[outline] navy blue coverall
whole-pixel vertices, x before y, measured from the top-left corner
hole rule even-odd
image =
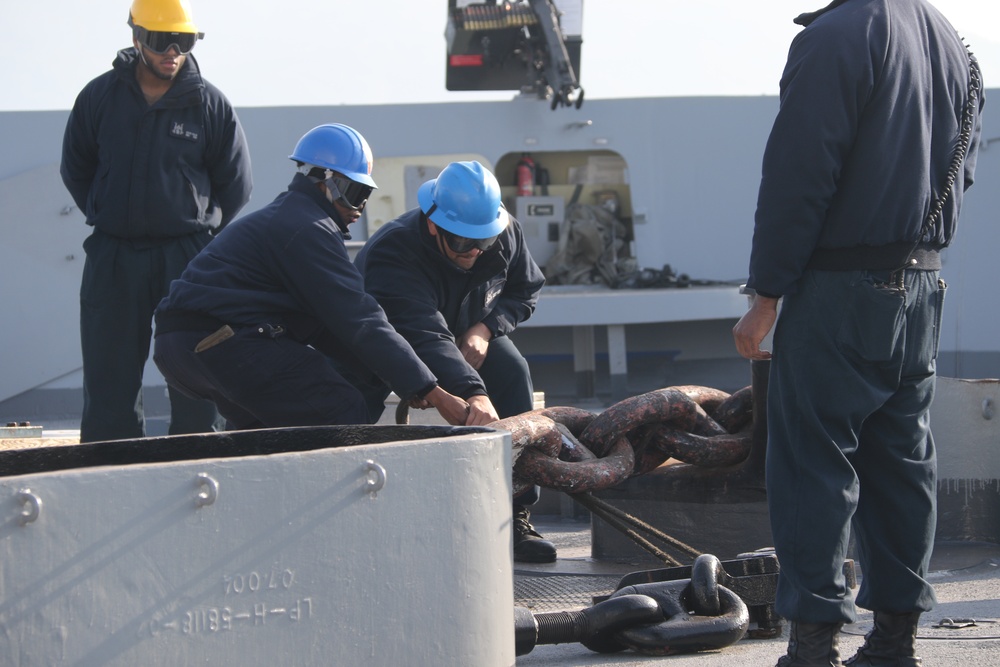
[[[764,154],[748,285],[766,297],[784,297],[775,331],[769,383],[766,481],[774,543],[781,568],[776,603],[777,612],[790,620],[811,623],[854,622],[857,613],[841,572],[853,520],[863,578],[856,603],[875,612],[904,613],[930,610],[936,599],[926,577],[936,526],[936,456],[929,421],[945,285],[939,277],[940,251],[952,241],[965,189],[972,184],[980,132],[978,103],[968,153],[940,217],[921,235],[933,201],[940,196],[959,136],[970,84],[970,59],[966,48],[947,20],[925,0],[848,0],[799,20],[806,26],[793,41],[781,82],[780,108]]]
[[[407,340],[436,376],[443,389],[464,399],[477,395],[488,395],[501,419],[528,411],[533,408],[533,388],[527,362],[507,336],[532,314],[545,278],[525,245],[519,225],[514,217],[493,246],[478,258],[470,271],[457,266],[441,253],[420,209],[413,209],[378,229],[359,252],[354,262],[364,276],[365,290],[379,302],[395,329]],[[465,361],[456,340],[470,328],[481,321],[492,334],[485,359],[478,371]],[[375,377],[355,378],[366,397],[373,420],[379,419],[389,389]]]
[[[297,173],[288,189],[267,206],[230,224],[191,262],[157,309],[154,360],[171,385],[191,396],[208,398],[216,403],[232,429],[369,423],[370,419],[360,392],[343,379],[336,363],[373,373],[406,400],[424,395],[436,386],[436,378],[391,325],[374,299],[364,291],[362,277],[351,262],[344,241],[345,228],[334,206],[307,176]]]
[[[145,425],[142,396],[143,369],[149,354],[154,309],[186,265],[248,202],[251,190],[251,165],[244,133],[233,108],[221,92],[202,77],[195,58],[189,53],[169,90],[152,105],[147,103],[135,75],[140,62],[136,48],[120,50],[110,71],[90,82],[78,96],[65,129],[61,169],[63,181],[94,232],[84,242],[86,258],[80,294],[80,318],[84,390],[84,405],[81,424],[81,442],[144,437]],[[170,434],[210,431],[217,426],[218,414],[211,402],[191,400],[171,388]]]

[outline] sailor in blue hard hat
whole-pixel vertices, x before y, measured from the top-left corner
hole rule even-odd
[[[187,395],[214,401],[232,429],[265,428],[369,423],[364,397],[342,374],[341,368],[360,368],[383,378],[403,400],[418,400],[435,407],[449,424],[464,424],[469,411],[468,403],[442,389],[433,373],[389,323],[377,302],[365,292],[360,273],[351,262],[344,242],[349,225],[359,218],[373,189],[371,148],[360,133],[344,124],[325,124],[308,131],[289,156],[299,168],[288,188],[268,205],[230,224],[192,261],[157,308],[155,361],[169,384]]]
[[[510,216],[502,205],[500,187],[494,176],[479,163],[473,162],[454,162],[444,169],[438,177],[423,184],[418,191],[418,200],[421,210],[430,222],[429,232],[438,239],[441,251],[454,263],[464,269],[471,269],[477,258],[491,247],[509,224]]]
[[[381,227],[367,242],[354,261],[364,275],[366,290],[379,301],[391,322],[438,378],[442,388],[468,401],[471,409],[465,425],[483,425],[533,409],[533,387],[527,362],[507,335],[532,314],[545,277],[529,253],[520,226],[503,205],[500,186],[492,173],[477,161],[462,161],[449,163],[437,177],[421,185],[416,196],[419,206]],[[514,560],[551,563],[556,558],[556,548],[531,528],[527,506],[538,500],[537,487],[513,501]],[[358,382],[374,417],[389,391],[378,378],[370,377]]]
[[[371,175],[373,164],[372,151],[362,135],[348,126],[334,123],[319,126],[306,133],[298,142],[293,152],[289,157],[299,165],[299,170],[320,186],[328,200],[333,204],[340,215],[337,221],[346,239],[351,239],[347,226],[359,220],[371,193],[377,186]]]

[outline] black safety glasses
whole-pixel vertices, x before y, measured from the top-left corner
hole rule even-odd
[[[355,211],[360,211],[365,205],[373,190],[371,186],[356,182],[340,175],[334,174],[328,180],[336,191],[332,196],[335,201],[339,200],[343,204]]]
[[[135,26],[135,37],[140,44],[150,51],[158,55],[163,55],[172,47],[181,55],[189,54],[199,39],[203,38],[204,33],[165,32],[157,31],[150,31],[140,26]]]
[[[439,231],[441,232],[449,248],[455,253],[460,254],[471,252],[474,248],[484,252],[491,248],[497,240],[498,236],[494,236],[481,239],[474,239],[456,235],[438,226]]]

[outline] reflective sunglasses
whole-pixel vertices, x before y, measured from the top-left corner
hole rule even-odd
[[[158,55],[163,55],[172,47],[177,50],[179,55],[187,55],[194,47],[197,41],[203,37],[205,33],[193,33],[150,31],[140,26],[135,26],[135,37],[140,44],[150,51]]]
[[[328,182],[336,192],[332,193],[334,200],[339,201],[344,205],[355,211],[360,211],[365,205],[373,190],[371,186],[356,182],[337,174],[333,174],[327,180]]]
[[[449,248],[457,254],[462,254],[470,252],[475,248],[483,252],[491,248],[498,239],[498,235],[481,239],[475,239],[459,236],[448,231],[439,226],[438,229],[442,234]]]

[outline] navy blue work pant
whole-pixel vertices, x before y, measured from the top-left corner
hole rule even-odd
[[[927,611],[933,607],[936,597],[926,577],[936,526],[936,454],[929,424],[945,286],[935,271],[904,271],[905,292],[885,285],[889,272],[847,271],[807,271],[799,283],[799,292],[784,298],[775,333],[769,380],[766,481],[772,532],[780,569],[775,609],[782,617],[801,622],[854,622],[857,612],[842,572],[853,521],[862,576],[856,604],[870,610],[889,612]]]
[[[142,394],[143,371],[149,355],[154,309],[169,290],[170,282],[180,276],[187,263],[212,239],[208,232],[154,242],[133,241],[111,237],[96,229],[84,242],[86,257],[80,292],[80,322],[84,399],[80,430],[81,442],[139,438],[146,436]],[[221,429],[222,423],[212,402],[191,399],[169,388],[171,411],[169,434],[208,432]]]
[[[158,334],[155,339],[154,360],[169,384],[189,396],[208,399],[214,402],[225,419],[229,430],[353,424],[367,424],[368,418],[361,394],[340,375],[329,358],[311,347],[291,339],[273,326],[235,328],[233,337],[200,352],[193,350],[211,331],[181,331]]]

